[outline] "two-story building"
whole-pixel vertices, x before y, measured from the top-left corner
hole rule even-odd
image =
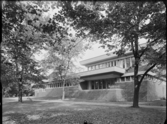
[[[80,84],[81,89],[84,90],[115,90],[116,94],[114,97],[118,97],[117,100],[124,100],[128,99],[128,95],[132,95],[130,96],[132,99],[133,95],[133,88],[130,89],[130,87],[134,87],[133,81],[134,75],[134,67],[133,69],[134,58],[132,52],[129,52],[124,55],[119,57],[116,55],[111,53],[107,55],[107,54],[88,59],[80,62],[83,65],[87,67],[87,71],[86,71],[79,73],[80,77],[83,81]],[[166,98],[166,80],[156,77],[156,74],[150,71],[145,77],[143,81],[141,91],[142,93],[144,88],[144,94],[141,99],[145,101],[153,100],[162,98]],[[138,76],[139,74],[139,79],[145,72],[148,68],[144,63],[139,67]],[[124,90],[128,90],[125,85],[129,85],[130,83],[131,81],[131,85],[129,88],[131,94],[129,94]],[[124,98],[125,93],[126,94],[126,98]]]
[[[77,73],[80,77],[81,81],[78,86],[66,85],[66,89],[67,91],[66,93],[67,97],[72,97],[82,99],[96,100],[105,101],[132,101],[133,97],[134,87],[134,79],[133,81],[134,75],[134,67],[133,69],[134,58],[132,52],[127,52],[125,55],[121,56],[116,56],[118,55],[112,53],[99,56],[89,59],[81,61],[80,63],[86,67],[87,67],[87,70],[83,72]],[[150,71],[145,77],[143,81],[140,89],[139,100],[142,101],[149,101],[164,98],[166,98],[166,80],[159,77],[156,77],[156,74]],[[49,96],[61,96],[62,90],[62,85],[60,84],[50,84],[43,92],[39,92],[40,89],[36,91],[37,96],[44,96],[42,97]],[[143,75],[148,68],[146,64],[142,63],[140,67],[139,68],[138,74],[139,78]]]

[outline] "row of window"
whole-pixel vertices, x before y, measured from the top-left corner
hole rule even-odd
[[[116,85],[117,82],[124,82],[133,81],[134,79],[134,77],[132,76],[126,76],[128,77],[115,78],[111,79],[99,80],[92,81],[90,82],[91,88],[92,89],[106,89],[119,88],[119,85]],[[152,80],[153,78],[153,77],[148,75],[144,78],[147,79]],[[139,80],[141,77],[141,75],[139,75]]]
[[[54,83],[56,84],[51,84],[47,85],[47,88],[52,88],[59,87],[63,87],[62,83]],[[72,86],[72,84],[71,83],[67,83],[66,82],[65,87]]]
[[[111,87],[116,87],[115,83],[116,81],[116,79],[108,79],[106,80],[102,80],[92,81],[91,84],[91,89],[111,89]]]
[[[52,88],[59,87],[63,87],[62,83],[57,83],[53,84],[49,84],[45,87],[48,88]],[[72,86],[72,84],[71,83],[67,83],[66,82],[65,87]],[[40,89],[42,88],[38,88],[36,89]]]
[[[129,57],[129,58],[117,60],[103,63],[94,65],[88,67],[88,70],[94,70],[104,68],[116,66],[123,68],[129,68],[131,65],[133,57]]]
[[[126,77],[122,77],[117,79],[117,82],[122,82],[129,81],[133,81],[134,80],[134,76],[128,76]],[[153,76],[147,75],[144,77],[144,79],[151,80],[155,79]],[[138,80],[140,80],[142,76],[143,75],[139,75],[138,78]]]

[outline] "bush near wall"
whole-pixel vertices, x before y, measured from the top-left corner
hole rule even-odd
[[[122,94],[125,100],[128,101],[133,101],[134,89],[134,82],[126,82],[124,83],[120,83],[120,88],[123,89],[122,92]],[[143,81],[140,87],[139,96],[139,101],[147,101],[147,81]]]

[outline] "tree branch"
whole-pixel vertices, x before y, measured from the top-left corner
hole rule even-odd
[[[144,78],[147,73],[158,64],[156,63],[152,65],[143,75],[139,82],[139,86],[140,85]],[[166,54],[164,53],[158,58],[162,58],[163,54],[164,55]]]
[[[134,56],[135,55],[134,44],[133,46],[133,41],[131,41],[131,45]]]
[[[151,69],[155,67],[157,63],[156,63],[152,65],[143,75],[139,82],[139,86],[143,80],[145,76],[146,74],[147,76],[147,74]]]

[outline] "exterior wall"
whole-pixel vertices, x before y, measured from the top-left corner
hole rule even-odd
[[[162,98],[166,98],[166,83],[164,81],[153,79],[154,80],[150,80],[148,83],[147,90],[147,101],[157,100]]]
[[[122,93],[123,97],[125,100],[126,101],[133,101],[134,89],[134,83],[132,82],[123,82],[125,83],[121,83],[119,84],[121,89],[122,89]],[[146,98],[147,94],[147,81],[144,81],[141,85],[140,89],[139,93],[140,91],[139,96],[139,101],[147,101],[147,96]]]
[[[50,97],[61,98],[62,96],[62,87],[55,87],[57,88],[52,88],[40,89],[36,89],[35,92],[35,97]],[[65,87],[65,97],[72,98],[76,91],[77,92],[79,90],[78,86],[73,86],[69,87]]]
[[[121,92],[121,89],[101,89],[99,90],[90,90],[80,91],[76,94],[75,98],[80,99],[90,100],[105,101],[111,101],[109,102],[114,101],[124,101],[124,99]]]
[[[117,83],[109,88],[111,89],[97,89],[93,90],[89,89],[90,84],[89,82],[85,83],[83,81],[82,85],[86,88],[87,86],[87,90],[82,90],[83,86],[82,88],[81,85],[68,87],[65,87],[65,97],[68,98],[72,98],[89,100],[106,101],[112,102],[113,101],[131,101],[133,100],[134,86],[133,81],[128,81],[130,82],[115,82]],[[140,88],[139,101],[151,101],[162,98],[166,98],[166,84],[165,82],[159,83],[162,81],[158,80],[144,80],[142,83]],[[62,96],[62,87],[57,87],[55,88],[51,88],[41,89],[35,90],[35,97],[50,97],[61,98]]]

